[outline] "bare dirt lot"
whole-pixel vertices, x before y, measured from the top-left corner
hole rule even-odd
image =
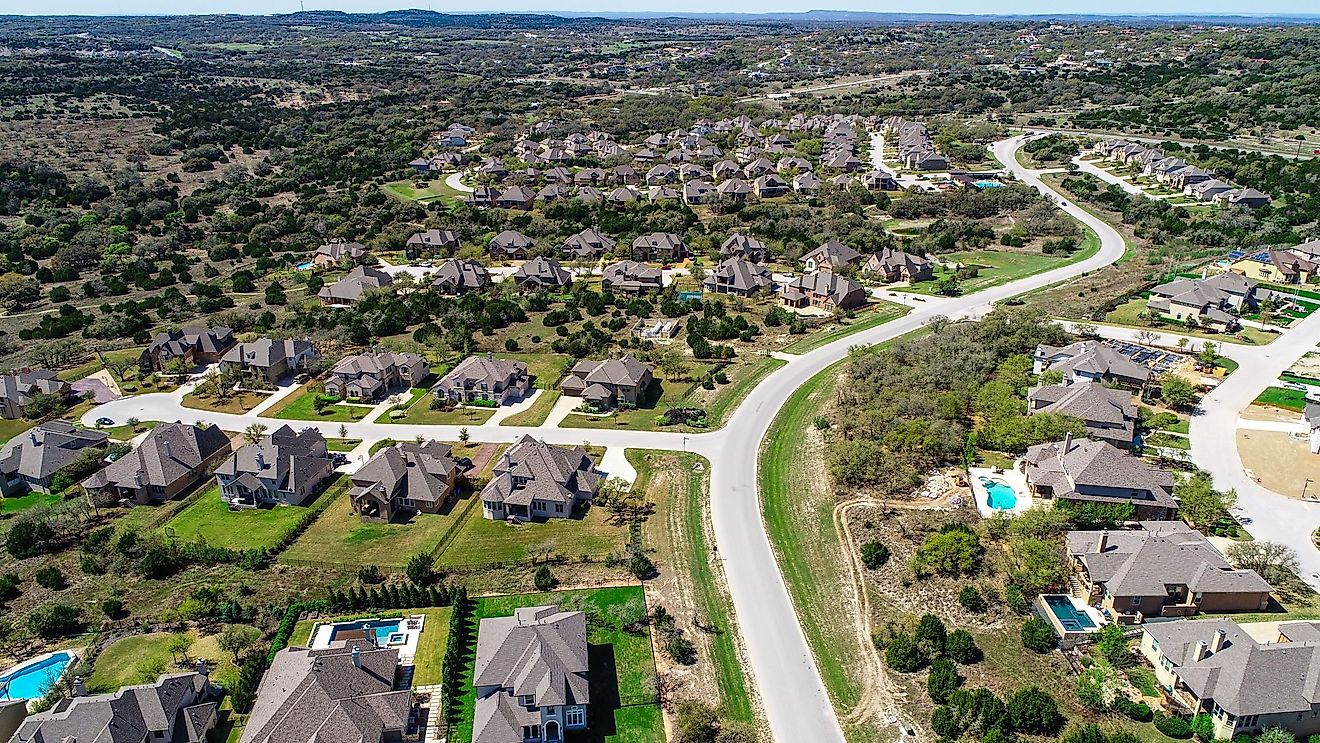
[[[1311,454],[1305,440],[1295,440],[1287,433],[1272,431],[1239,429],[1237,433],[1238,448],[1244,467],[1252,473],[1261,485],[1279,494],[1295,498],[1301,498],[1305,489],[1307,499],[1320,500],[1320,455]]]

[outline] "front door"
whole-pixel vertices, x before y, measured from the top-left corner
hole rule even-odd
[[[552,720],[547,722],[544,727],[545,735],[545,741],[548,743],[555,743],[561,740],[560,731],[560,727],[557,721]]]

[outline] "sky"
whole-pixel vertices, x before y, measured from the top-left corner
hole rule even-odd
[[[627,3],[606,0],[302,0],[307,10],[328,9],[356,12],[375,12],[392,9],[427,8],[437,11],[527,11],[618,12],[623,10],[657,12],[794,12],[815,9],[974,14],[1316,14],[1315,0],[993,0],[908,0],[904,2],[877,0],[722,0],[716,4],[706,0],[633,0]],[[298,11],[300,0],[43,0],[0,0],[0,14],[73,14],[108,15],[217,13],[270,14]]]

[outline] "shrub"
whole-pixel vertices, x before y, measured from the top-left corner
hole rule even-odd
[[[1054,736],[1063,725],[1064,719],[1055,700],[1047,693],[1035,686],[1030,686],[1016,692],[1008,698],[1006,703],[1009,719],[1014,729],[1023,733]]]
[[[969,632],[962,628],[950,633],[945,643],[945,656],[957,663],[965,665],[979,662],[982,658],[982,654]]]
[[[947,635],[947,631],[942,621],[936,616],[932,614],[925,614],[921,618],[912,637],[924,655],[929,658],[941,656],[944,652]]]
[[[886,545],[877,541],[868,541],[861,545],[860,552],[863,564],[869,569],[877,569],[885,564],[888,560],[890,556],[890,551]]]
[[[929,658],[923,654],[918,644],[909,635],[901,634],[891,639],[885,647],[885,661],[889,667],[901,673],[913,673],[919,671],[927,665]]]
[[[67,584],[64,576],[62,572],[58,567],[52,566],[48,566],[40,569],[35,573],[34,578],[38,585],[56,591],[63,589]]]
[[[628,568],[630,573],[640,580],[654,578],[657,572],[653,562],[641,549],[633,551],[628,563]]]
[[[1029,610],[1030,606],[1021,587],[1016,584],[1010,584],[1006,586],[1004,596],[1006,605],[1014,612],[1020,614],[1026,614]]]
[[[930,697],[935,704],[943,704],[947,702],[950,696],[961,684],[961,679],[953,662],[947,659],[941,658],[931,663],[927,681],[927,690]]]
[[[111,619],[118,617],[123,611],[123,600],[117,596],[111,596],[102,601],[100,608],[104,616]]]
[[[928,537],[918,549],[913,559],[913,568],[919,574],[961,575],[974,573],[979,569],[983,550],[978,537],[971,529],[960,523],[951,523],[945,525],[939,532]]]
[[[1215,721],[1209,714],[1201,713],[1193,716],[1189,725],[1191,732],[1199,739],[1208,743],[1212,743],[1215,739]]]
[[[1122,711],[1124,715],[1133,720],[1139,722],[1149,722],[1153,716],[1151,709],[1145,702],[1130,702],[1123,705]]]
[[[1097,724],[1090,724],[1084,726],[1071,729],[1061,738],[1061,743],[1109,743],[1105,734]]]
[[[1190,726],[1187,721],[1180,717],[1163,715],[1161,714],[1154,717],[1154,725],[1158,731],[1171,738],[1184,739],[1191,737],[1192,731]]]
[[[0,574],[0,602],[10,599],[18,594],[18,587],[21,582],[19,574],[12,572]]]
[[[420,552],[413,555],[408,562],[405,569],[405,574],[410,581],[419,586],[427,586],[434,582],[436,576],[434,568],[435,560],[434,556],[428,552]]]
[[[1054,630],[1049,623],[1039,617],[1031,617],[1024,624],[1021,630],[1021,639],[1024,647],[1038,653],[1048,653],[1057,647],[1058,637]]]
[[[28,627],[32,633],[43,639],[52,640],[77,633],[81,628],[80,624],[81,610],[75,607],[59,603],[51,603],[39,607],[30,614],[28,620]]]
[[[534,585],[538,591],[548,591],[554,588],[557,582],[548,565],[541,565],[536,570],[533,577]]]
[[[967,610],[974,613],[980,613],[985,611],[987,607],[986,601],[977,588],[973,584],[968,584],[961,589],[958,595],[958,602]]]
[[[1110,664],[1116,667],[1121,667],[1127,664],[1130,659],[1128,651],[1128,640],[1122,626],[1115,624],[1108,624],[1101,630],[1097,644],[1097,649]]]
[[[1256,743],[1296,743],[1296,736],[1290,731],[1280,727],[1274,727],[1266,730],[1256,738]]]
[[[682,665],[691,665],[697,662],[697,652],[694,644],[680,633],[675,633],[670,635],[665,645],[666,652],[672,660]]]

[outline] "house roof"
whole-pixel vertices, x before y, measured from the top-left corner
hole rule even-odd
[[[422,357],[413,353],[379,352],[358,354],[345,357],[335,364],[331,371],[332,375],[353,377],[364,376],[382,377],[401,367],[410,367],[425,363]]]
[[[208,328],[204,327],[190,327],[162,332],[153,337],[147,348],[148,354],[157,354],[162,361],[177,356],[183,356],[190,352],[200,351],[204,353],[217,354],[229,348],[234,342],[232,329],[225,327]]]
[[[299,340],[260,338],[255,341],[236,345],[222,357],[222,362],[240,364],[245,367],[268,369],[298,356],[314,352],[311,341]]]
[[[843,302],[846,298],[859,292],[864,296],[866,292],[861,285],[841,275],[831,271],[818,271],[797,278],[781,290],[783,296],[793,299],[812,294],[824,295],[837,304]]]
[[[485,618],[479,624],[476,659],[474,666],[474,686],[478,688],[493,686],[508,690],[514,696],[532,696],[534,706],[581,705],[590,703],[588,676],[589,671],[585,612],[564,612],[555,606],[535,606],[516,609],[513,616]],[[475,740],[481,733],[474,733]]]
[[[528,370],[526,363],[520,361],[494,358],[492,354],[473,355],[466,358],[440,380],[437,386],[443,388],[461,387],[468,389],[478,387],[484,382],[490,390],[499,390],[519,379],[527,376]]]
[[[407,239],[406,245],[419,245],[445,247],[456,247],[460,242],[454,231],[446,230],[431,229],[421,232],[415,233]]]
[[[148,433],[139,446],[84,481],[83,486],[90,489],[114,486],[134,489],[149,486],[166,487],[197,472],[200,467],[221,452],[228,452],[232,446],[229,437],[215,424],[200,426],[175,422],[159,424]]]
[[[703,282],[704,287],[711,290],[720,285],[732,287],[738,291],[748,293],[774,286],[771,272],[765,267],[736,256],[723,261],[707,275]]]
[[[1147,521],[1138,530],[1084,531],[1069,532],[1066,537],[1068,552],[1083,563],[1092,582],[1104,583],[1107,591],[1113,596],[1154,596],[1167,594],[1167,585],[1185,585],[1191,593],[1243,593],[1258,594],[1270,592],[1271,586],[1253,570],[1235,569],[1204,536],[1180,521],[1162,522]],[[1096,551],[1101,538],[1105,544],[1104,551]]]
[[[86,448],[105,446],[109,435],[100,431],[80,429],[65,421],[54,420],[39,424],[24,432],[16,435],[0,448],[0,476],[11,477],[19,475],[35,480],[44,480],[68,465]]]
[[[318,293],[318,297],[335,301],[355,301],[359,299],[369,290],[381,289],[390,286],[393,282],[393,276],[386,272],[369,266],[356,266],[347,275],[330,285],[323,287]]]
[[[802,256],[801,261],[805,262],[812,259],[819,263],[823,261],[834,267],[840,267],[858,261],[863,256],[859,252],[837,241],[829,241]]]
[[[595,463],[583,449],[554,446],[525,435],[507,450],[494,469],[494,476],[481,492],[482,501],[509,503],[515,505],[530,505],[533,500],[564,503],[572,503],[578,493],[595,493],[601,476],[594,469]]]
[[[1039,346],[1036,353],[1037,357],[1045,362],[1046,368],[1062,372],[1067,377],[1076,372],[1088,375],[1146,381],[1152,377],[1151,369],[1134,362],[1107,345],[1098,341],[1088,340],[1071,344],[1063,347]]]
[[[450,481],[460,470],[458,463],[451,457],[451,446],[438,441],[428,441],[423,443],[406,442],[387,447],[379,451],[351,476],[354,487],[350,491],[351,498],[372,490],[384,497],[401,497],[417,502],[434,503],[443,501],[450,493]]]
[[[558,286],[565,286],[571,282],[571,276],[567,270],[563,269],[556,260],[538,256],[523,263],[513,275],[515,283],[529,282],[541,285]]]
[[[22,722],[12,739],[13,743],[137,743],[153,739],[152,732],[164,736],[173,727],[173,738],[158,738],[169,743],[197,743],[202,738],[179,717],[192,708],[185,706],[186,700],[203,698],[209,694],[209,682],[206,675],[198,673],[163,674],[154,683],[126,686],[113,693],[74,697],[64,706],[32,715]],[[193,706],[207,708],[209,703]]]
[[[445,261],[435,272],[432,286],[439,288],[447,288],[456,291],[478,290],[487,286],[491,283],[490,275],[485,266],[477,262],[454,258]]]
[[[353,641],[361,648],[355,663],[353,648],[342,645],[323,650],[288,648],[279,652],[263,677],[241,743],[379,743],[386,731],[401,731],[406,726],[412,694],[408,689],[393,690],[399,651],[392,649],[376,649],[368,640]]]
[[[1121,390],[1108,389],[1098,382],[1085,382],[1069,385],[1047,385],[1034,388],[1028,391],[1029,413],[1052,413],[1080,418],[1090,426],[1121,430],[1128,442],[1132,440],[1136,416],[1136,410],[1130,394]]]
[[[488,247],[492,250],[499,250],[512,253],[520,250],[524,250],[534,246],[534,240],[520,232],[513,230],[504,230],[491,239]]]
[[[1147,501],[1168,508],[1176,508],[1177,504],[1172,495],[1173,479],[1171,474],[1148,464],[1142,459],[1128,455],[1106,442],[1081,438],[1029,447],[1024,458],[1027,463],[1026,475],[1029,482],[1051,487],[1056,497],[1107,502]]]
[[[297,491],[332,463],[324,437],[317,429],[308,427],[296,433],[286,424],[257,441],[243,446],[217,468],[216,473],[236,477],[249,473],[260,481],[273,483],[281,491]]]
[[[603,283],[606,288],[636,289],[660,289],[662,285],[662,273],[659,269],[640,262],[629,260],[625,260],[607,265],[603,272]]]
[[[15,374],[0,375],[0,399],[10,400],[19,407],[27,405],[38,394],[57,394],[66,388],[67,383],[59,379],[55,371],[39,369]]]

